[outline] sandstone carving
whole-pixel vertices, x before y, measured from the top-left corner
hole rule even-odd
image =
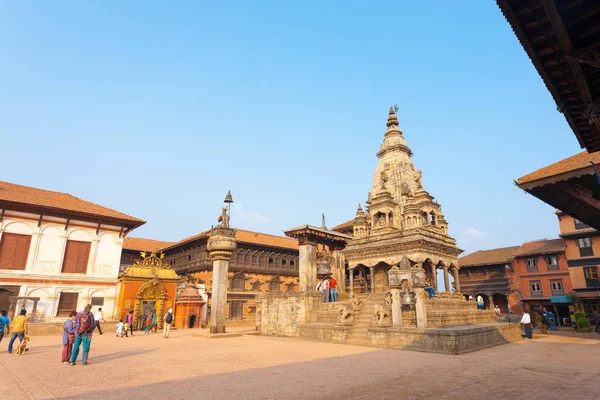
[[[339,309],[339,315],[337,321],[338,324],[348,324],[353,322],[353,314],[352,310],[345,306],[341,306]]]

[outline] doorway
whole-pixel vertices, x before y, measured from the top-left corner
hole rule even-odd
[[[56,317],[68,317],[72,311],[76,311],[77,307],[78,297],[78,293],[74,293],[62,292],[60,295],[57,313]]]

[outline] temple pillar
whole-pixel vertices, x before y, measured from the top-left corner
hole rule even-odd
[[[316,291],[317,277],[317,270],[316,245],[309,243],[305,243],[299,246],[299,283],[301,292],[312,293]]]
[[[453,273],[455,285],[455,289],[457,293],[460,293],[460,288],[459,273],[459,269],[458,267],[454,267],[453,270],[454,273]]]
[[[415,287],[414,289],[416,304],[415,302],[415,306],[417,325],[418,328],[427,328],[427,318],[426,297],[426,293],[423,287]]]
[[[370,273],[370,293],[374,293],[375,291],[374,273],[374,267],[369,267]]]
[[[353,267],[349,267],[349,282],[350,288],[349,292],[352,294],[354,294],[354,267],[352,266]]]
[[[439,292],[438,288],[437,271],[437,266],[432,263],[431,266],[432,279],[431,283],[434,290],[437,294]]]
[[[331,259],[332,275],[337,282],[337,290],[338,294],[345,291],[345,266],[344,257],[341,253],[340,249],[333,248],[331,252]]]
[[[236,247],[235,230],[227,228],[220,228],[214,230],[208,241],[207,247],[213,262],[213,273],[212,286],[211,307],[210,333],[213,334],[225,333],[227,297],[228,269],[231,256]]]
[[[489,310],[494,310],[494,303],[493,294],[487,294],[488,298],[489,308]]]
[[[444,279],[445,291],[447,292],[451,292],[450,284],[449,279],[448,266],[444,265],[443,267]]]
[[[403,326],[402,311],[402,306],[400,296],[400,287],[390,288],[392,299],[392,324],[394,328],[399,328]]]

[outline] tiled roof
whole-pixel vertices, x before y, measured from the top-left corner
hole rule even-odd
[[[174,242],[167,242],[149,239],[130,237],[124,237],[123,250],[133,250],[151,252],[156,252],[162,249],[170,246],[176,243]]]
[[[480,250],[460,258],[459,259],[459,266],[463,267],[499,264],[509,262],[516,250],[518,250],[520,246],[512,246],[508,247],[489,250]]]
[[[334,231],[339,231],[341,232],[353,229],[354,219],[351,220],[336,226],[331,229]]]
[[[565,248],[563,239],[553,239],[551,240],[532,241],[523,244],[513,255],[513,257],[518,257],[530,255],[536,255],[543,254],[556,253],[563,252]]]
[[[590,154],[586,151],[585,151],[542,168],[526,175],[517,180],[517,185],[520,185],[546,178],[548,178],[565,173],[576,171],[581,169],[588,168],[592,171],[590,161],[600,165],[600,152]]]
[[[145,221],[103,206],[83,200],[79,198],[66,193],[51,191],[0,181],[0,202],[6,202],[12,205],[18,205],[37,208],[44,210],[70,214],[77,214],[96,217],[103,217],[132,223],[136,226],[143,225]]]
[[[267,246],[284,248],[292,250],[299,250],[298,240],[285,237],[244,230],[236,229],[236,240],[240,242],[260,245]],[[198,239],[210,237],[212,231],[208,230],[209,231],[202,232],[198,234],[184,239],[168,247],[163,249],[164,250],[176,247],[183,244],[191,242]]]

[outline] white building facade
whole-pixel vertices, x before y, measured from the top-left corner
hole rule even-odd
[[[144,223],[144,221],[63,193],[52,192],[0,182],[0,309],[6,309],[11,320],[23,307],[34,322],[50,322],[64,319],[72,311],[80,311],[87,304],[92,304],[95,309],[102,307],[105,318],[113,318],[117,311],[118,279],[124,235]],[[24,191],[31,195],[34,204],[25,202],[19,191]],[[22,203],[14,204],[17,199]]]

